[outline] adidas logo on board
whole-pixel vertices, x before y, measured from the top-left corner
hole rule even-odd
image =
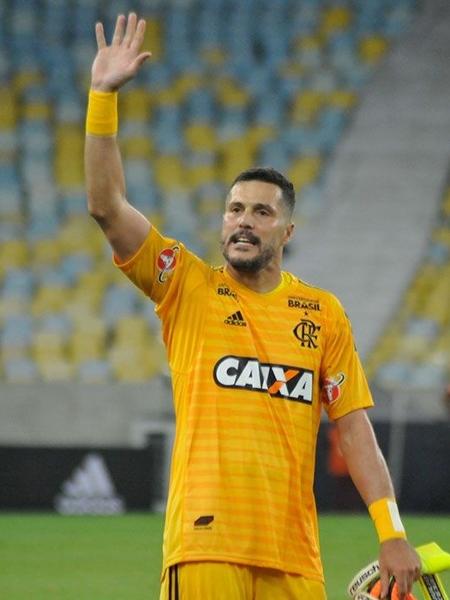
[[[103,457],[95,452],[86,456],[81,466],[75,469],[70,479],[62,484],[62,493],[55,497],[55,509],[62,514],[116,514],[123,513],[125,509],[125,504],[122,498],[116,494],[115,488]]]

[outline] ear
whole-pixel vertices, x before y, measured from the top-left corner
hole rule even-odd
[[[294,231],[295,227],[294,223],[290,222],[286,227],[283,241],[283,245],[286,245],[292,238],[294,234]]]

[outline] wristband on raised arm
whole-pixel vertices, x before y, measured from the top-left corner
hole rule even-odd
[[[118,92],[103,92],[90,89],[89,93],[88,106],[86,120],[86,133],[98,136],[112,136],[117,134],[118,128],[118,113],[117,106]]]

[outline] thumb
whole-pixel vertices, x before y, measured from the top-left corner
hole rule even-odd
[[[151,57],[151,52],[144,52],[140,54],[133,60],[132,67],[133,71],[137,71],[147,59]]]

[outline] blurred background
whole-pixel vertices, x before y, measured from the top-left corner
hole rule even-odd
[[[389,463],[402,509],[413,511],[449,511],[450,319],[450,6],[447,0],[3,0],[0,4],[0,420],[0,510],[53,510],[66,514],[109,514],[139,509],[163,510],[173,429],[170,383],[154,307],[112,266],[110,249],[86,210],[83,168],[84,119],[91,64],[96,51],[94,23],[101,19],[110,39],[117,13],[134,10],[148,19],[145,47],[154,54],[120,96],[120,139],[130,202],[149,217],[162,232],[179,239],[214,265],[221,262],[218,242],[223,201],[231,181],[240,171],[255,165],[273,165],[293,181],[297,192],[296,238],[286,253],[286,268],[310,282],[336,292],[347,309],[377,404],[372,414],[379,439]],[[361,508],[341,459],[332,428],[325,422],[319,437],[317,488],[320,509]]]

